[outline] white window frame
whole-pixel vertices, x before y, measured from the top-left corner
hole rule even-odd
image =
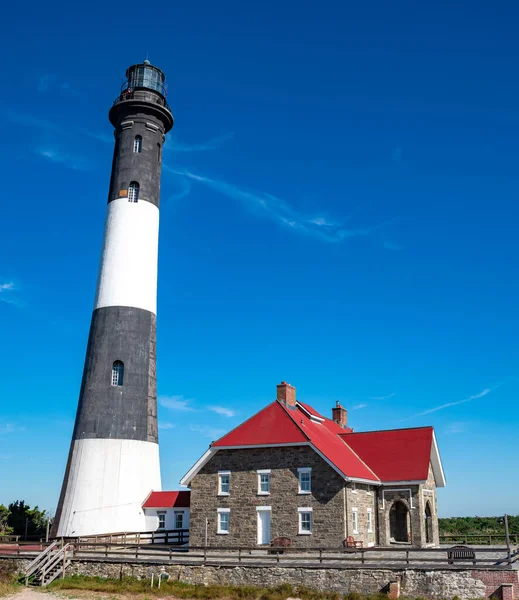
[[[217,519],[217,534],[228,535],[230,530],[230,508],[218,508],[217,511],[218,518]],[[227,522],[227,530],[222,530],[221,527],[221,522],[220,515],[223,515],[221,514],[226,514],[228,515]]]
[[[128,191],[128,202],[133,203],[137,203],[139,199],[140,191],[140,185],[137,181],[133,181],[129,184]]]
[[[367,511],[367,532],[369,533],[373,533],[373,513],[372,508],[368,508]]]
[[[141,153],[142,151],[142,136],[138,135],[136,135],[134,139],[133,149],[133,153]]]
[[[257,494],[260,495],[270,495],[271,483],[271,470],[269,469],[260,469],[262,470],[257,470],[257,477],[258,489]],[[263,475],[268,475],[268,491],[265,491],[261,489],[261,476]]]
[[[312,507],[298,507],[298,530],[299,535],[311,535],[313,528],[313,511]],[[310,530],[303,530],[302,524],[303,522],[303,514],[310,514]]]
[[[166,512],[168,511],[157,511],[158,521],[158,528],[159,530],[163,530],[166,529],[165,523],[166,519]],[[161,527],[161,516],[163,519],[163,524]]]
[[[358,526],[358,510],[355,506],[352,509],[352,526],[353,534],[357,534],[359,533]]]
[[[111,385],[115,387],[121,387],[124,382],[124,364],[121,360],[117,360],[112,364],[112,368]]]
[[[184,529],[184,511],[178,510],[179,511],[174,511],[174,529]],[[182,525],[179,527],[177,527],[177,517],[181,516]]]
[[[230,485],[231,471],[218,471],[218,496],[230,496]],[[228,476],[228,489],[229,491],[225,492],[226,491],[222,491],[222,476]]]
[[[304,468],[299,468],[297,469],[298,473],[298,494],[311,494],[312,486],[312,478],[311,474],[312,470],[309,466]],[[309,474],[309,490],[303,490],[301,485],[302,479],[302,474]]]

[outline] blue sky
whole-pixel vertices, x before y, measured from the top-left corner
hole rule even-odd
[[[516,447],[519,422],[518,217],[519,106],[517,3],[445,2],[300,3],[296,1],[164,3],[150,12],[141,2],[100,3],[64,8],[52,2],[12,4],[3,11],[9,25],[3,36],[3,101],[0,113],[3,199],[0,234],[0,504],[19,498],[55,510],[73,426],[96,282],[113,143],[107,115],[126,67],[147,57],[165,71],[176,124],[166,143],[162,184],[158,313],[158,385],[163,487],[170,490],[213,440],[274,399],[276,384],[285,379],[297,387],[299,397],[328,416],[336,399],[345,404],[355,430],[435,425],[449,487],[439,493],[440,516],[519,513]]]

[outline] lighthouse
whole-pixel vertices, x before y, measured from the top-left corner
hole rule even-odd
[[[157,420],[156,375],[156,310],[160,187],[163,146],[166,134],[173,126],[173,116],[167,103],[163,72],[147,60],[128,68],[121,92],[109,110],[109,119],[114,128],[114,150],[99,273],[73,436],[52,534],[60,537],[147,530],[141,504],[152,490],[161,490]]]

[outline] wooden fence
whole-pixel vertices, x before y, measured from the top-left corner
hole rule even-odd
[[[200,546],[181,546],[162,543],[151,545],[147,543],[136,544],[77,540],[67,542],[72,545],[71,552],[68,557],[72,560],[131,562],[142,562],[158,564],[174,564],[220,566],[267,566],[274,565],[278,566],[338,568],[370,567],[383,568],[409,568],[418,567],[441,568],[470,568],[475,566],[487,569],[510,569],[519,559],[519,550],[500,547],[471,548],[473,555],[468,559],[454,559],[449,556],[449,548],[397,548],[376,547],[344,550],[336,547],[296,548],[254,547],[224,547],[216,548]],[[0,556],[25,555],[29,552],[34,553],[39,550],[28,550],[30,544],[18,544],[18,548],[8,552],[0,544]]]
[[[498,534],[481,534],[440,534],[439,537],[440,543],[449,544],[454,544],[461,543],[468,544],[470,543],[478,545],[491,545],[500,542],[506,543],[506,533]],[[509,534],[509,539],[511,544],[519,544],[519,534]]]

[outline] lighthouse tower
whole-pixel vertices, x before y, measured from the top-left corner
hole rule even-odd
[[[161,490],[157,420],[156,377],[156,309],[160,184],[163,145],[166,133],[172,128],[174,121],[167,102],[162,71],[147,61],[128,68],[121,93],[109,111],[109,119],[114,128],[115,143],[97,290],[91,323],[78,407],[70,451],[53,529],[53,536],[74,536],[116,532],[146,530],[142,504],[150,490]]]

